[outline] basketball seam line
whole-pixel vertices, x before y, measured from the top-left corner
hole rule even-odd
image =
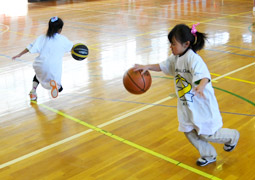
[[[139,73],[142,78],[144,83],[143,82],[144,86],[143,89],[147,88],[146,87],[146,85],[144,77],[141,73]]]
[[[145,92],[145,90],[139,87],[137,83],[132,79],[129,73],[127,73],[127,74],[130,79],[134,84],[137,88],[138,88],[143,92]]]

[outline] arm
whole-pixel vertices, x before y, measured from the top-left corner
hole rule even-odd
[[[146,71],[150,70],[155,71],[159,71],[157,72],[161,71],[161,69],[159,65],[160,64],[153,64],[143,65],[135,64],[134,68],[136,69],[134,69],[135,71],[142,70],[142,73],[140,74],[144,74]]]
[[[206,98],[203,92],[205,87],[209,82],[210,80],[208,78],[204,78],[202,79],[201,79],[198,86],[196,87],[195,87],[193,91],[195,92],[195,97],[198,93],[201,97]]]
[[[27,49],[25,49],[21,52],[15,56],[12,57],[12,60],[14,60],[19,57],[20,57],[26,53],[30,51],[26,48]]]

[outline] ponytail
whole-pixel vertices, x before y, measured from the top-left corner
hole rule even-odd
[[[54,36],[55,34],[59,32],[60,28],[61,30],[64,24],[61,18],[59,18],[56,16],[54,17],[53,17],[49,20],[47,34],[46,32],[46,36],[50,38]]]
[[[196,32],[196,36],[194,36],[194,40],[191,42],[189,43],[191,43],[190,48],[195,52],[196,52],[204,48],[205,42],[205,41],[207,38],[205,33]]]

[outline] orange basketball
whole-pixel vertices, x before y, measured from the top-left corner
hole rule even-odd
[[[143,75],[141,74],[142,70],[136,71],[134,71],[134,68],[129,68],[125,73],[123,77],[123,82],[124,86],[128,92],[132,93],[133,94],[140,94],[144,93],[150,88],[152,81],[151,76],[149,72],[150,71],[146,71]]]

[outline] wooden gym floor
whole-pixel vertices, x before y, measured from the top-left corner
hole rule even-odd
[[[255,35],[254,16],[252,10],[254,3],[250,0],[124,0],[69,0],[28,3],[24,0],[0,1],[0,35],[1,39],[0,54],[0,180],[79,180],[83,179],[88,180],[202,180],[206,179],[243,180],[254,179],[255,148]],[[198,27],[199,31],[207,33],[209,37],[205,49],[199,52],[210,70],[216,95],[223,118],[224,127],[240,130],[240,140],[236,149],[231,153],[224,152],[222,144],[213,144],[218,153],[217,162],[204,167],[198,167],[195,163],[200,154],[177,129],[178,125],[173,77],[166,76],[162,73],[152,72],[152,86],[144,95],[130,95],[123,87],[122,78],[125,71],[136,63],[157,63],[165,60],[170,52],[167,35],[171,28],[180,22],[190,26],[198,22],[202,23]],[[51,99],[49,91],[38,86],[38,104],[30,103],[28,94],[31,88],[33,75],[32,63],[37,54],[27,54],[13,62],[10,58],[20,52],[39,35],[46,32],[48,20],[53,16],[60,16],[65,23],[62,33],[75,43],[81,42],[89,46],[89,58],[80,62],[76,61],[67,53],[63,59],[63,75],[62,79],[64,90],[57,99]]]

